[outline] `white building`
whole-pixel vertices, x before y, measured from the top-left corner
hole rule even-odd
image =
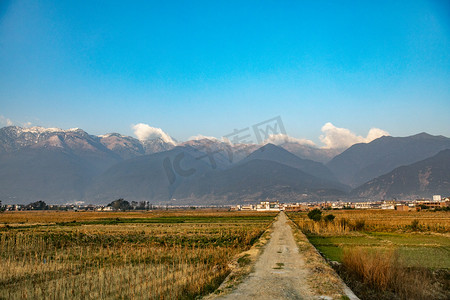
[[[383,201],[383,203],[381,205],[381,209],[395,209],[395,201]]]
[[[433,195],[433,201],[438,202],[442,201],[441,200],[441,195]]]
[[[354,203],[355,210],[356,209],[370,209],[372,207],[372,203],[370,202],[356,202],[358,203]]]
[[[281,209],[281,207],[278,201],[275,202],[263,201],[256,205],[256,210],[259,211],[280,211]]]
[[[238,210],[243,210],[247,211],[249,210],[253,210],[255,209],[254,205],[250,204],[248,205],[244,205],[240,206],[240,209]]]

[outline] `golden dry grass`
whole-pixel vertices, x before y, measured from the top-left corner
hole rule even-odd
[[[228,263],[236,254],[249,249],[271,222],[275,214],[198,211],[160,212],[146,213],[107,213],[39,212],[9,213],[0,216],[2,223],[5,215],[11,227],[4,227],[0,232],[0,298],[13,299],[108,299],[126,298],[149,299],[192,299],[215,289],[229,272]],[[97,224],[90,221],[114,220],[120,217],[120,223],[101,222]],[[29,222],[24,226],[13,226],[21,222]],[[41,224],[45,222],[48,224],[36,226],[31,224]],[[154,222],[154,218],[162,218]],[[71,223],[75,217],[76,223]]]
[[[378,298],[418,299],[448,299],[450,292],[444,287],[433,279],[429,272],[407,268],[401,263],[396,252],[391,249],[370,249],[357,247],[345,249],[343,257],[343,266],[345,274],[349,274],[356,280],[376,291],[376,295],[367,295],[367,290],[360,292],[367,298]]]
[[[308,237],[311,242],[329,259],[341,261],[342,265],[336,268],[345,281],[361,299],[448,299],[449,295],[448,264],[448,253],[450,221],[450,212],[419,211],[401,212],[393,210],[344,210],[342,211],[322,211],[323,215],[332,214],[336,217],[332,222],[310,220],[305,213],[289,213],[290,217]]]
[[[392,210],[331,210],[329,211],[323,211],[323,215],[332,214],[336,216],[334,222],[315,222],[309,219],[305,213],[289,213],[290,217],[300,226],[303,232],[323,235],[332,234],[350,234],[356,230],[379,232],[410,231],[416,230],[420,231],[444,233],[450,232],[450,212],[416,211],[405,212]],[[418,223],[415,229],[412,224],[416,219]]]
[[[230,212],[225,209],[204,209],[200,210],[163,210],[114,212],[81,211],[77,212],[71,211],[7,211],[0,214],[0,226],[6,224],[12,225],[17,224],[42,224],[64,222],[97,220],[104,219],[127,218],[147,218],[171,216],[171,217],[182,216],[198,216],[200,215],[206,217],[231,216],[254,215],[260,215],[260,213],[250,211],[246,212]]]

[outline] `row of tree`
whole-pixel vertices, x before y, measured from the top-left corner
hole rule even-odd
[[[317,209],[314,209],[309,212],[308,213],[308,218],[317,222],[322,220],[322,219],[326,222],[333,222],[335,218],[335,216],[331,214],[325,215],[327,216],[322,217],[322,212],[321,210],[316,208]]]
[[[26,210],[46,210],[48,209],[48,205],[43,201],[40,200],[40,201],[33,202],[23,207]],[[7,207],[2,205],[2,201],[0,201],[0,210],[1,212],[5,211],[6,208]]]
[[[145,210],[152,209],[152,205],[145,201],[135,202],[137,201],[131,201],[131,203],[128,201],[122,198],[115,200],[108,204],[107,206],[111,207],[115,210]]]
[[[106,205],[111,207],[115,210],[134,210],[132,209],[138,210],[142,210],[151,209],[152,205],[147,202],[143,201],[139,202],[132,201],[131,203],[126,200],[122,198],[119,199],[115,200],[108,204],[109,205]],[[33,202],[23,207],[24,210],[47,210],[50,208],[49,207],[44,201],[40,200],[40,201]],[[2,205],[2,201],[0,201],[0,212],[1,212],[5,211],[6,207]]]

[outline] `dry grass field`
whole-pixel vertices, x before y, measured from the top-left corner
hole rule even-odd
[[[310,242],[328,259],[342,264],[338,265],[337,270],[351,288],[363,299],[448,299],[450,292],[450,212],[417,211],[405,212],[400,212],[393,210],[335,210],[322,212],[323,217],[332,213],[336,218],[332,221],[314,221],[309,219],[306,213],[289,213],[290,218],[296,223],[307,236]]]
[[[146,218],[169,217],[193,217],[197,216],[201,218],[216,216],[220,217],[227,216],[240,216],[243,214],[239,212],[229,212],[228,209],[211,209],[193,210],[162,210],[114,212],[86,212],[82,211],[78,212],[68,211],[54,211],[50,210],[46,211],[27,211],[5,212],[0,215],[0,227],[6,224],[12,225],[25,224],[47,224],[78,221],[109,220],[117,218],[129,219],[134,218]]]
[[[393,210],[377,210],[334,210],[324,211],[322,215],[332,214],[337,218],[332,222],[315,222],[309,219],[306,213],[298,213],[290,214],[295,220],[305,233],[311,233],[323,235],[330,235],[351,233],[362,229],[367,232],[419,232],[450,233],[450,213],[443,211],[413,211],[405,212]]]
[[[167,299],[193,299],[198,296],[213,291],[229,273],[227,264],[237,253],[247,250],[252,245],[271,223],[275,214],[248,212],[232,212],[205,210],[190,211],[166,211],[109,213],[97,212],[18,212],[0,214],[0,299],[132,299],[136,298]]]

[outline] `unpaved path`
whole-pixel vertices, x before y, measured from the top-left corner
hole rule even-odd
[[[256,262],[252,273],[229,294],[219,297],[219,299],[309,299],[318,298],[313,296],[306,282],[307,271],[304,265],[304,258],[299,252],[291,228],[287,222],[287,217],[282,211],[273,226],[273,231],[270,239],[263,252]]]

